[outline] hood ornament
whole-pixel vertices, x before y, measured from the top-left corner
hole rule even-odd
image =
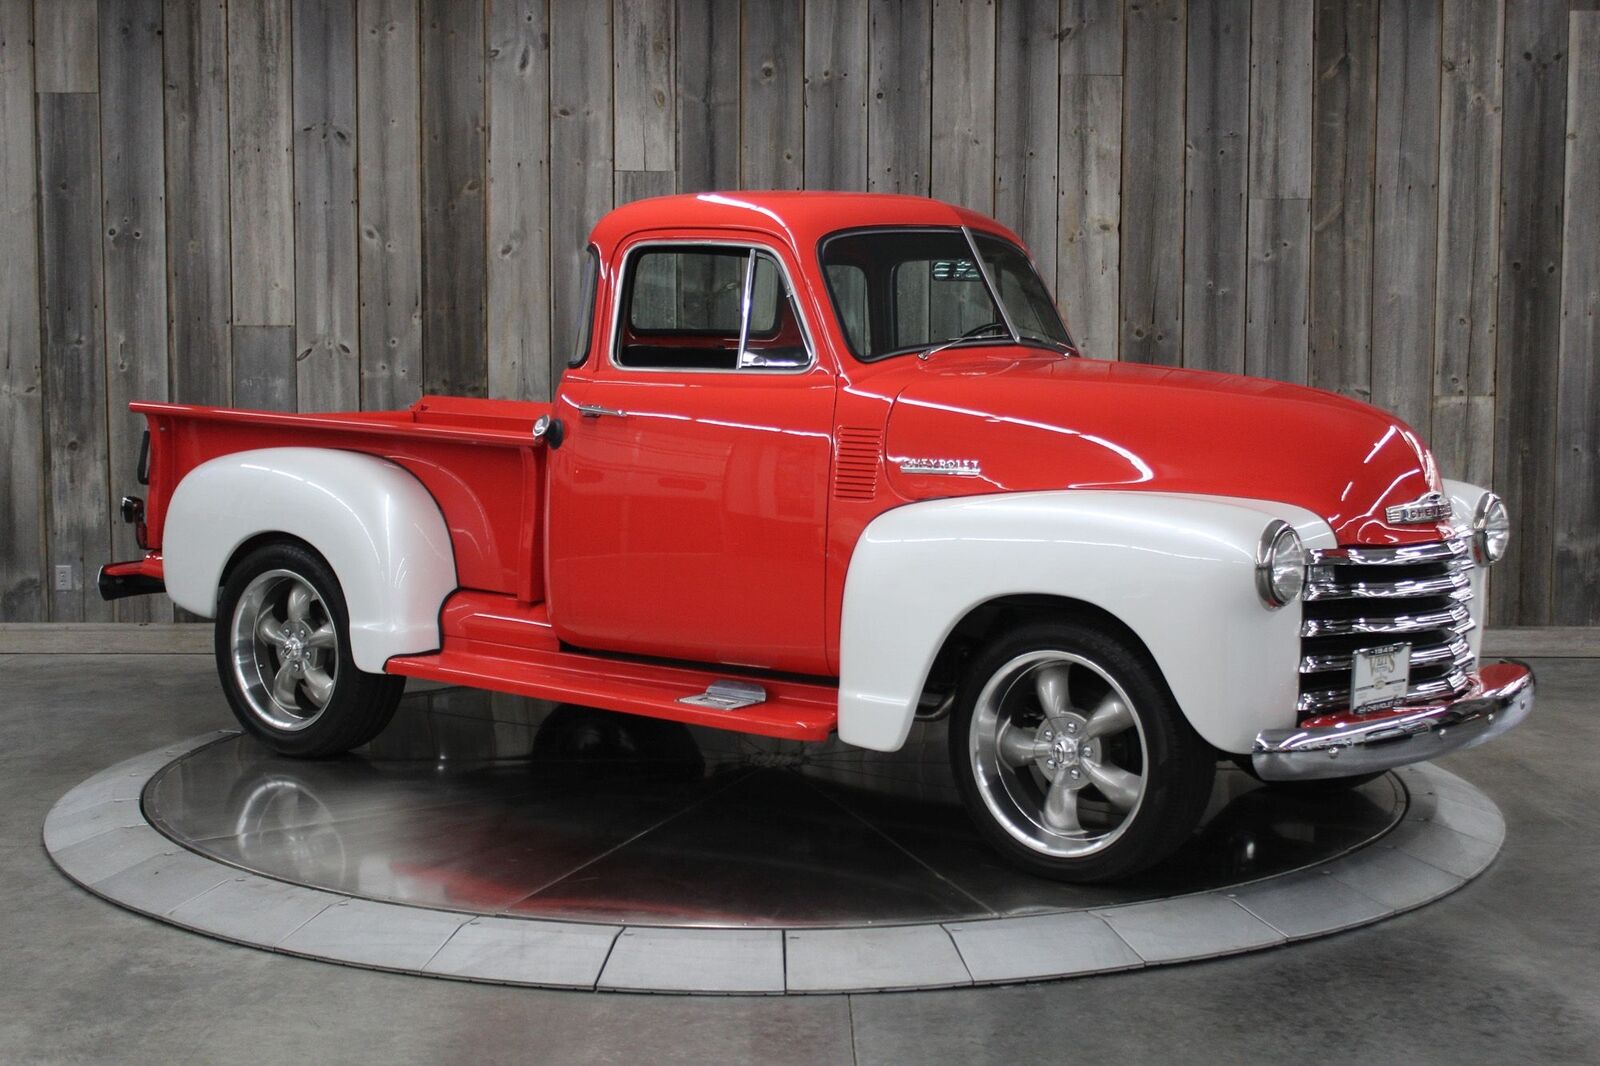
[[[1385,511],[1386,521],[1391,525],[1422,525],[1450,519],[1452,515],[1452,502],[1439,491],[1431,491],[1413,501],[1387,507]]]
[[[981,463],[975,459],[915,457],[899,460],[899,470],[904,474],[978,477],[982,475]]]

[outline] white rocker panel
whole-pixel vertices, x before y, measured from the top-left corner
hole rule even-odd
[[[448,530],[435,500],[415,477],[392,462],[356,452],[313,448],[273,448],[229,454],[199,465],[183,478],[172,496],[164,523],[162,549],[167,591],[177,605],[207,618],[215,616],[224,567],[242,543],[263,533],[285,533],[309,544],[326,559],[341,584],[349,613],[351,650],[355,664],[364,671],[380,673],[389,657],[439,649],[438,611],[458,583]]]

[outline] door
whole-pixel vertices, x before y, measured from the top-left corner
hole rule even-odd
[[[565,424],[565,441],[550,457],[548,608],[557,636],[578,647],[817,674],[826,673],[823,609],[834,376],[818,357],[791,287],[792,270],[776,249],[740,242],[644,241],[626,251],[609,336],[582,373],[568,375],[560,390],[558,414]]]

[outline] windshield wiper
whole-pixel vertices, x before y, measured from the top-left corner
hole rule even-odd
[[[919,360],[926,360],[938,352],[954,347],[969,344],[991,343],[999,339],[1014,340],[1008,329],[1003,338],[997,333],[990,335],[986,333],[982,333],[954,338],[918,351]],[[994,323],[989,327],[997,330],[1006,329],[1003,323]]]
[[[1018,343],[1042,347],[1065,354],[1072,354],[1077,351],[1075,347],[1069,343],[1041,335],[1023,334]]]

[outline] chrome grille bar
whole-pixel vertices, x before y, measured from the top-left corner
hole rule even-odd
[[[1447,662],[1459,665],[1470,661],[1470,646],[1464,638],[1458,636],[1447,644],[1426,645],[1413,648],[1409,663],[1413,668]],[[1353,665],[1353,652],[1322,655],[1304,655],[1299,669],[1302,674],[1326,672],[1338,670],[1349,671]]]
[[[1412,685],[1408,688],[1404,703],[1413,703],[1436,699],[1449,699],[1466,692],[1470,686],[1470,678],[1464,670],[1456,669],[1442,678]],[[1298,701],[1298,709],[1302,715],[1336,712],[1347,709],[1349,698],[1349,688],[1309,690],[1302,693]]]
[[[1447,541],[1390,548],[1341,547],[1314,552],[1318,564],[1325,565],[1394,566],[1443,561],[1455,561],[1467,555],[1469,549],[1467,541],[1456,538]]]
[[[1352,618],[1302,619],[1301,637],[1408,634],[1439,629],[1448,629],[1457,633],[1466,633],[1474,627],[1469,609],[1463,602],[1454,602],[1444,609],[1392,616],[1364,616]]]
[[[1359,581],[1341,584],[1313,566],[1305,593],[1309,601],[1332,599],[1406,599],[1438,595],[1454,595],[1465,591],[1470,598],[1470,579],[1466,573],[1454,569],[1449,573],[1433,577],[1383,582]]]

